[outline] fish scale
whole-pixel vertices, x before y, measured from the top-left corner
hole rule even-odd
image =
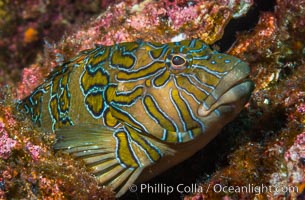
[[[47,130],[55,131],[58,139],[54,146],[56,150],[66,151],[77,158],[83,159],[101,184],[110,186],[117,191],[117,196],[123,195],[132,183],[147,180],[189,157],[207,144],[220,130],[225,124],[234,119],[247,101],[253,89],[253,83],[247,79],[249,68],[246,64],[237,58],[211,50],[208,46],[198,39],[163,44],[152,42],[139,41],[116,44],[112,46],[104,46],[100,45],[93,49],[82,51],[78,55],[62,65],[55,68],[44,82],[33,91],[29,96],[18,103],[17,109],[29,115],[33,122]]]

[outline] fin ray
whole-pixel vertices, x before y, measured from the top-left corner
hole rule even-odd
[[[101,146],[90,145],[88,146],[87,144],[86,146],[72,147],[74,148],[65,149],[66,152],[71,153],[77,153],[83,151],[99,151],[101,154],[102,152],[107,153],[111,152],[113,151],[103,148],[99,147]]]
[[[103,172],[106,171],[104,170],[112,167],[114,167],[112,168],[116,167],[115,165],[119,166],[117,161],[113,159],[106,161],[102,163],[95,165],[91,167],[93,173],[97,176]],[[105,178],[105,175],[107,174],[103,174],[103,178]],[[103,182],[105,182],[104,180]]]
[[[115,159],[115,155],[114,153],[111,153],[107,154],[97,154],[93,156],[91,154],[91,157],[82,158],[88,165],[92,165],[91,164],[103,162],[104,160]]]
[[[109,184],[110,186],[118,188],[120,184],[121,187],[118,192],[117,191],[116,197],[119,197],[123,195],[129,188],[131,184],[133,184],[140,175],[144,168],[140,167],[142,168],[138,168],[134,169],[131,171],[131,175],[127,177],[125,176],[121,176],[121,175],[118,177],[118,181],[117,179],[114,179],[112,183]],[[124,181],[125,183],[122,186],[122,184]]]
[[[71,152],[73,156],[80,157],[84,157],[94,155],[105,155],[110,153],[112,153],[107,150],[101,149],[85,149],[87,150],[75,151]]]

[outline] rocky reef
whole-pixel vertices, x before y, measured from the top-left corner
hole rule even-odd
[[[35,198],[42,199],[113,199],[114,195],[109,189],[98,186],[95,180],[85,168],[83,163],[61,153],[54,153],[52,147],[55,137],[53,133],[46,133],[36,127],[27,119],[15,111],[14,106],[15,101],[28,95],[56,66],[82,50],[93,47],[97,44],[110,45],[116,43],[141,39],[148,41],[167,42],[191,38],[199,38],[216,49],[223,49],[221,45],[230,46],[226,53],[236,56],[248,62],[251,68],[251,78],[257,85],[250,100],[238,118],[224,128],[221,134],[204,149],[185,162],[153,180],[151,184],[161,183],[175,187],[180,183],[189,184],[195,183],[201,191],[174,192],[168,196],[164,193],[154,194],[128,193],[123,199],[137,198],[145,199],[158,198],[180,198],[196,200],[207,199],[305,199],[305,114],[305,0],[237,0],[233,1],[223,0],[212,1],[204,0],[170,0],[86,1],[43,1],[37,0],[15,1],[1,0],[0,5],[0,78],[1,91],[0,111],[0,198],[5,199]],[[230,32],[234,33],[234,41],[228,43],[225,39]],[[248,186],[252,191],[238,191],[243,186]],[[239,20],[252,25],[245,29]],[[218,191],[220,186],[233,189]],[[176,177],[178,172],[182,177]]]

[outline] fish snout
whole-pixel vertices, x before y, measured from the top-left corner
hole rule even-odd
[[[217,86],[199,107],[198,110],[198,116],[204,117],[210,114],[211,112],[216,110],[218,113],[222,110],[228,112],[234,112],[238,113],[246,103],[249,99],[252,92],[254,88],[254,84],[248,77],[250,73],[250,69],[247,63],[240,61],[234,66],[232,70],[227,73],[221,80]]]

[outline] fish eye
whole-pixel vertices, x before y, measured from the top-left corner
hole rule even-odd
[[[172,62],[174,65],[179,65],[177,66],[181,65],[184,65],[186,62],[186,60],[182,57],[178,55],[175,55],[174,57],[173,55]]]
[[[191,55],[189,55],[181,53],[172,53],[168,55],[165,61],[166,65],[168,66],[172,73],[174,73],[174,74],[183,72],[185,69],[189,68],[190,65],[192,61],[192,59]]]

